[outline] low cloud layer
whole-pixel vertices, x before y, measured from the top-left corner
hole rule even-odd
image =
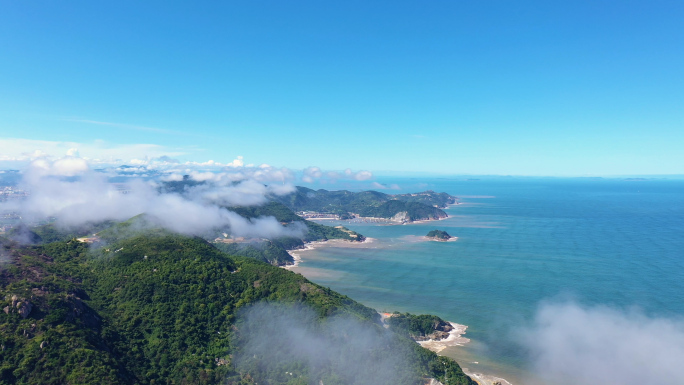
[[[381,190],[386,189],[395,190],[399,190],[401,189],[399,185],[395,184],[390,184],[390,185],[378,183],[379,182],[372,182],[371,184],[371,188],[375,189],[379,189]]]
[[[536,316],[534,326],[521,333],[525,345],[531,353],[533,365],[532,370],[549,383],[561,385],[598,383],[603,384],[637,385],[648,384],[684,384],[684,320],[648,317],[638,310],[624,311],[603,307],[587,307],[574,303],[543,304]]]
[[[0,156],[0,162],[29,162],[41,158],[57,158],[77,148],[79,155],[93,164],[105,163],[112,164],[127,162],[134,158],[159,157],[166,155],[177,156],[187,154],[186,150],[170,148],[153,144],[123,144],[117,145],[101,141],[87,142],[63,142],[16,138],[0,138],[0,146],[3,150]]]
[[[24,169],[29,163],[42,162],[56,169],[64,169],[59,175],[75,174],[85,172],[84,164],[122,178],[160,178],[167,181],[179,181],[187,174],[195,181],[252,180],[266,183],[271,182],[285,184],[297,181],[312,184],[317,183],[326,184],[345,181],[357,184],[371,181],[374,177],[372,172],[365,170],[354,171],[348,168],[341,171],[324,170],[319,167],[312,166],[301,170],[297,170],[263,164],[251,164],[238,154],[233,160],[181,161],[175,157],[187,157],[198,152],[198,148],[173,148],[152,144],[117,144],[100,141],[90,143],[45,141],[19,138],[0,138],[0,148],[5,149],[0,156],[0,169]],[[116,127],[146,129],[152,128],[87,120],[72,120],[72,121]],[[380,188],[372,184],[371,188]]]
[[[175,232],[192,235],[202,235],[213,230],[222,229],[235,236],[270,238],[282,236],[303,236],[304,226],[283,227],[274,217],[246,219],[228,210],[223,206],[251,206],[265,203],[267,194],[285,194],[295,190],[292,185],[284,183],[268,185],[253,179],[247,179],[236,182],[230,178],[211,180],[203,184],[192,186],[180,192],[161,193],[156,182],[131,178],[125,185],[116,185],[108,182],[108,175],[91,170],[85,160],[74,156],[68,156],[52,161],[42,158],[33,161],[24,173],[20,187],[31,193],[26,199],[2,203],[0,209],[19,212],[25,220],[34,222],[48,218],[56,218],[58,224],[68,228],[110,220],[125,220],[142,213],[146,214],[159,225]]]
[[[308,376],[308,383],[316,383],[383,384],[410,383],[406,379],[410,374],[406,369],[412,367],[410,362],[404,361],[412,358],[394,344],[391,333],[383,328],[350,317],[338,316],[321,321],[311,309],[304,307],[260,303],[252,306],[240,314],[238,324],[237,350],[235,356],[235,362],[239,371],[250,373],[259,382],[265,377],[279,376],[286,381],[303,375]]]
[[[2,244],[0,244],[0,269],[7,263],[11,260],[9,253],[5,250]]]
[[[0,204],[0,210],[18,212],[28,223],[56,217],[57,224],[66,227],[77,227],[106,220],[124,220],[142,213],[154,217],[162,227],[185,234],[198,235],[219,229],[232,235],[269,238],[277,236],[302,236],[303,228],[293,226],[283,227],[273,218],[246,220],[223,208],[227,206],[252,206],[266,203],[269,196],[290,194],[296,190],[293,183],[300,178],[305,182],[331,183],[340,180],[363,182],[374,177],[369,171],[324,171],[317,167],[310,167],[300,172],[264,164],[246,164],[242,156],[237,156],[233,161],[223,163],[211,160],[206,162],[178,161],[173,155],[181,155],[158,146],[148,145],[110,146],[103,142],[89,144],[70,142],[55,142],[0,138],[0,142],[9,152],[0,155],[0,162],[5,161],[5,165],[23,161],[22,180],[19,187],[30,192],[29,198]],[[185,189],[159,193],[159,183],[189,181]],[[56,151],[67,156],[55,156]],[[111,181],[122,182],[116,186]],[[132,155],[136,158],[124,158]]]
[[[332,182],[340,180],[366,181],[373,178],[373,174],[369,171],[364,170],[355,172],[348,168],[341,172],[335,171],[324,171],[317,167],[312,166],[303,170],[302,181],[308,183],[313,183],[317,181]]]

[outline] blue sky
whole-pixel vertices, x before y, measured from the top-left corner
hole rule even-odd
[[[247,163],[263,163],[294,168],[317,166],[329,170],[407,171],[446,174],[591,175],[684,174],[684,4],[680,1],[522,1],[342,2],[300,1],[204,2],[86,2],[26,1],[0,3],[0,138],[6,139],[0,152],[6,161],[29,148],[69,141],[83,153],[104,148],[131,157],[168,155],[184,160],[229,162],[241,154]]]

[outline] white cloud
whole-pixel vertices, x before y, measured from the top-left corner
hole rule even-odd
[[[387,185],[376,182],[372,182],[371,184],[371,188],[376,189],[384,189],[399,190],[400,188],[400,186],[396,184]]]
[[[66,155],[68,156],[75,157],[80,157],[80,156],[79,152],[77,148],[71,148],[67,151]]]
[[[27,177],[35,179],[47,176],[72,176],[79,175],[89,170],[88,164],[84,159],[67,156],[68,157],[61,158],[53,162],[45,158],[39,158],[31,162],[25,172]]]
[[[52,165],[52,172],[56,175],[69,176],[73,176],[81,174],[89,170],[88,164],[85,160],[81,158],[70,157],[67,157],[56,160]]]
[[[325,172],[318,167],[312,166],[303,170],[302,181],[306,183],[314,183],[315,181],[320,179],[322,183],[334,182],[341,179],[347,179],[359,181],[365,181],[373,178],[373,174],[369,171],[362,170],[362,171],[355,172],[348,168],[343,171],[345,172],[331,171]]]
[[[354,175],[354,179],[359,181],[363,181],[371,179],[373,176],[371,172],[369,171],[359,171]]]
[[[210,160],[205,162],[201,162],[189,161],[184,163],[184,165],[191,166],[196,166],[208,168],[218,168],[227,166],[227,164],[223,164],[219,162],[217,162],[213,160]]]
[[[241,167],[244,165],[243,158],[242,156],[237,156],[237,158],[228,164],[226,165],[229,167]]]
[[[175,173],[171,173],[173,174],[168,174],[161,177],[160,180],[164,182],[177,181],[181,181],[184,179],[184,175],[183,174]]]
[[[378,354],[381,347],[391,353],[398,344],[398,340],[394,334],[369,322],[365,323],[353,317],[342,315],[328,317],[325,322],[321,322],[316,311],[306,307],[296,306],[283,306],[276,303],[261,302],[243,309],[238,313],[237,328],[234,343],[238,346],[233,361],[239,371],[251,374],[258,383],[268,383],[260,378],[266,373],[295,369],[307,371],[310,375],[310,383],[324,384],[320,378],[324,373],[335,379],[332,383],[355,384],[400,384],[416,382],[406,371],[396,369],[410,367],[417,358],[405,351],[400,354]]]
[[[537,313],[534,325],[521,334],[525,345],[532,353],[534,372],[550,383],[561,385],[595,383],[629,385],[646,384],[684,384],[684,320],[650,317],[637,310],[625,311],[604,307],[587,307],[572,303],[544,304]]]
[[[303,236],[304,227],[298,226],[283,227],[273,216],[247,220],[222,206],[248,206],[266,203],[266,194],[283,194],[293,191],[294,186],[279,184],[268,186],[250,178],[233,185],[229,179],[219,179],[217,184],[212,179],[213,173],[201,173],[210,183],[190,187],[185,194],[160,193],[156,183],[133,179],[126,184],[127,194],[120,193],[119,187],[108,182],[108,175],[90,169],[84,159],[68,156],[52,161],[43,158],[33,161],[25,172],[20,186],[31,193],[25,200],[0,203],[0,209],[20,212],[29,222],[55,217],[59,226],[72,227],[109,220],[125,220],[142,213],[148,214],[157,224],[173,231],[193,235],[202,235],[212,230],[223,229],[236,236],[261,237],[270,238],[280,236]]]
[[[28,162],[40,158],[57,158],[70,153],[74,156],[82,157],[92,164],[99,163],[120,164],[128,162],[132,159],[158,158],[164,156],[177,156],[187,154],[188,151],[152,144],[128,144],[120,145],[110,144],[103,141],[97,141],[86,143],[50,141],[16,138],[0,138],[0,146],[3,150],[0,156],[0,161],[19,161]]]
[[[323,173],[319,167],[308,167],[303,171],[305,176],[307,176],[311,178],[318,178],[322,177]]]
[[[289,184],[272,184],[268,185],[268,189],[269,193],[276,195],[281,195],[279,196],[286,195],[292,193],[296,191],[296,187],[294,185],[287,183]]]

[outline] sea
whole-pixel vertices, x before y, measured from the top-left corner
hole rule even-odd
[[[467,326],[468,344],[448,348],[439,353],[452,357],[469,370],[499,376],[517,385],[529,381],[534,375],[528,350],[518,341],[519,332],[533,324],[536,314],[545,303],[575,303],[588,307],[602,307],[624,311],[637,311],[645,316],[680,320],[684,315],[684,180],[629,178],[453,178],[423,179],[395,178],[381,181],[397,190],[383,190],[388,193],[416,192],[430,189],[458,196],[460,204],[445,209],[449,217],[443,220],[402,225],[341,221],[321,222],[330,225],[343,225],[373,239],[357,247],[325,246],[298,253],[303,260],[293,269],[319,284],[331,288],[381,312],[395,311],[437,315],[446,320]],[[432,229],[444,230],[458,239],[451,242],[426,241],[423,237]]]

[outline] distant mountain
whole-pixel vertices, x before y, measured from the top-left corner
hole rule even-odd
[[[252,257],[265,262],[280,266],[294,263],[292,256],[286,250],[302,248],[306,242],[319,241],[334,239],[339,239],[356,242],[365,241],[365,236],[344,227],[332,227],[306,220],[297,215],[283,204],[273,201],[260,206],[238,207],[230,207],[229,209],[246,218],[254,218],[262,216],[273,216],[283,225],[288,226],[299,223],[305,225],[307,230],[303,238],[280,238],[269,240],[248,240],[240,242],[216,242],[215,246],[221,250],[231,254]]]
[[[290,194],[282,196],[271,196],[272,200],[279,202],[296,212],[303,212],[307,211],[319,213],[328,213],[336,215],[343,219],[348,219],[356,215],[363,217],[373,217],[391,219],[400,222],[410,222],[420,220],[433,220],[447,217],[446,213],[440,209],[457,202],[457,198],[445,193],[437,193],[433,191],[428,191],[412,194],[401,194],[391,195],[374,191],[352,192],[346,190],[336,191],[330,191],[322,189],[314,190],[304,187],[298,186],[296,191]]]
[[[444,218],[448,216],[442,209],[451,204],[457,203],[457,198],[446,193],[438,193],[430,190],[418,193],[398,194],[387,194],[375,191],[350,192],[346,190],[332,191],[321,189],[315,190],[297,185],[295,192],[284,195],[277,195],[273,194],[268,197],[271,201],[280,203],[297,213],[302,212],[326,213],[334,215],[344,220],[359,216],[391,219],[397,222],[411,222],[421,220],[432,220]],[[188,189],[204,183],[194,181],[187,176],[182,181],[165,182],[160,188],[161,192],[182,194]]]
[[[231,254],[255,258],[261,261],[280,266],[295,262],[287,250],[303,248],[306,242],[321,241],[332,239],[339,239],[360,242],[366,240],[363,235],[345,228],[328,226],[305,220],[295,214],[292,210],[277,202],[269,202],[261,206],[233,207],[226,208],[246,218],[255,218],[263,216],[273,216],[285,226],[300,224],[307,228],[303,238],[251,239],[233,241],[229,238],[224,238],[222,229],[204,235],[203,239],[215,243],[216,247],[223,251]],[[13,229],[8,233],[7,238],[15,240],[22,244],[36,245],[87,237],[92,242],[102,242],[111,243],[138,235],[143,231],[149,234],[153,233],[157,235],[171,235],[172,233],[161,228],[143,213],[128,220],[121,222],[106,221],[101,223],[84,225],[77,228],[63,229],[51,223],[29,228],[23,224]],[[223,238],[227,242],[215,242]]]

